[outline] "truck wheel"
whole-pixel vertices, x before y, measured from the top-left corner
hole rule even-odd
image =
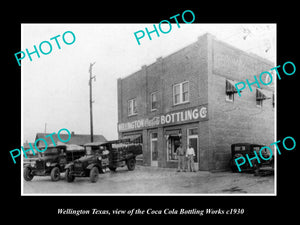
[[[99,173],[99,171],[97,167],[93,167],[90,171],[90,182],[94,183],[97,182]]]
[[[75,178],[75,177],[73,174],[72,176],[70,172],[72,171],[68,168],[66,171],[65,175],[67,182],[73,182]]]
[[[23,176],[26,181],[31,181],[33,179],[34,175],[31,174],[31,169],[27,167],[24,168]]]
[[[51,180],[54,181],[58,181],[60,178],[60,171],[58,167],[54,167],[51,171]]]
[[[128,159],[126,164],[127,164],[128,169],[129,171],[133,171],[135,168],[136,161],[135,158],[130,158],[132,159]]]

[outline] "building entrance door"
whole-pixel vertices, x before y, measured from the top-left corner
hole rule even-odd
[[[158,144],[157,133],[150,133],[150,143],[151,159],[151,166],[158,166]]]
[[[195,169],[196,171],[199,170],[199,163],[198,154],[199,156],[198,149],[198,128],[190,128],[192,129],[187,129],[187,144],[188,146],[191,145],[195,152],[194,161]]]

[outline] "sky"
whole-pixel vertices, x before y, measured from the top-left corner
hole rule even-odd
[[[90,134],[89,95],[89,64],[95,62],[93,69],[93,76],[96,76],[96,80],[93,84],[93,120],[94,134],[103,134],[108,140],[117,139],[117,79],[125,77],[141,69],[142,66],[152,64],[158,57],[165,57],[196,41],[198,37],[208,32],[212,34],[218,39],[245,51],[254,53],[275,63],[276,51],[276,24],[186,24],[182,22],[179,29],[176,24],[172,24],[172,30],[166,34],[161,33],[158,38],[154,32],[150,41],[146,34],[144,39],[140,39],[141,46],[137,42],[133,34],[140,30],[153,29],[153,24],[32,24],[21,24],[21,52],[26,49],[30,52],[34,51],[34,45],[38,48],[41,42],[48,41],[52,44],[52,52],[47,55],[40,54],[40,58],[35,54],[31,54],[32,62],[27,56],[21,61],[22,99],[22,141],[34,142],[37,132],[57,133],[60,129],[65,128],[78,134]],[[67,31],[72,31],[76,38],[74,44],[66,45],[62,39],[62,35]],[[61,49],[58,49],[55,40],[49,40],[57,35]],[[66,34],[66,41],[71,42],[73,37]],[[47,44],[43,44],[43,50],[47,52]],[[167,27],[161,29],[167,30]]]

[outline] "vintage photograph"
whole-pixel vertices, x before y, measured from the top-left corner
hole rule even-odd
[[[156,24],[145,23],[103,24],[36,24],[22,23],[21,28],[21,52],[15,57],[21,66],[22,94],[22,148],[21,191],[22,195],[201,195],[276,195],[276,148],[270,144],[276,142],[276,87],[277,77],[273,68],[277,66],[276,55],[276,23],[264,24],[237,23],[223,24],[210,23],[206,24],[194,23],[186,17],[187,22],[178,17],[178,24],[173,21]]]

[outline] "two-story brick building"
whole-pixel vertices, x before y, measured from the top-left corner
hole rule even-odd
[[[181,141],[184,148],[190,143],[196,151],[195,161],[198,169],[211,171],[216,170],[224,170],[229,168],[230,150],[231,143],[244,142],[263,144],[271,144],[274,140],[274,88],[269,86],[263,86],[259,89],[256,85],[252,85],[253,93],[246,89],[238,96],[234,87],[235,82],[248,80],[254,81],[253,77],[274,67],[272,62],[252,54],[247,53],[216,39],[211,34],[204,34],[194,43],[166,57],[157,59],[157,61],[126,77],[118,80],[118,130],[120,138],[130,136],[134,138],[140,137],[143,144],[143,155],[140,159],[144,165],[164,167],[177,167],[176,149]]]

